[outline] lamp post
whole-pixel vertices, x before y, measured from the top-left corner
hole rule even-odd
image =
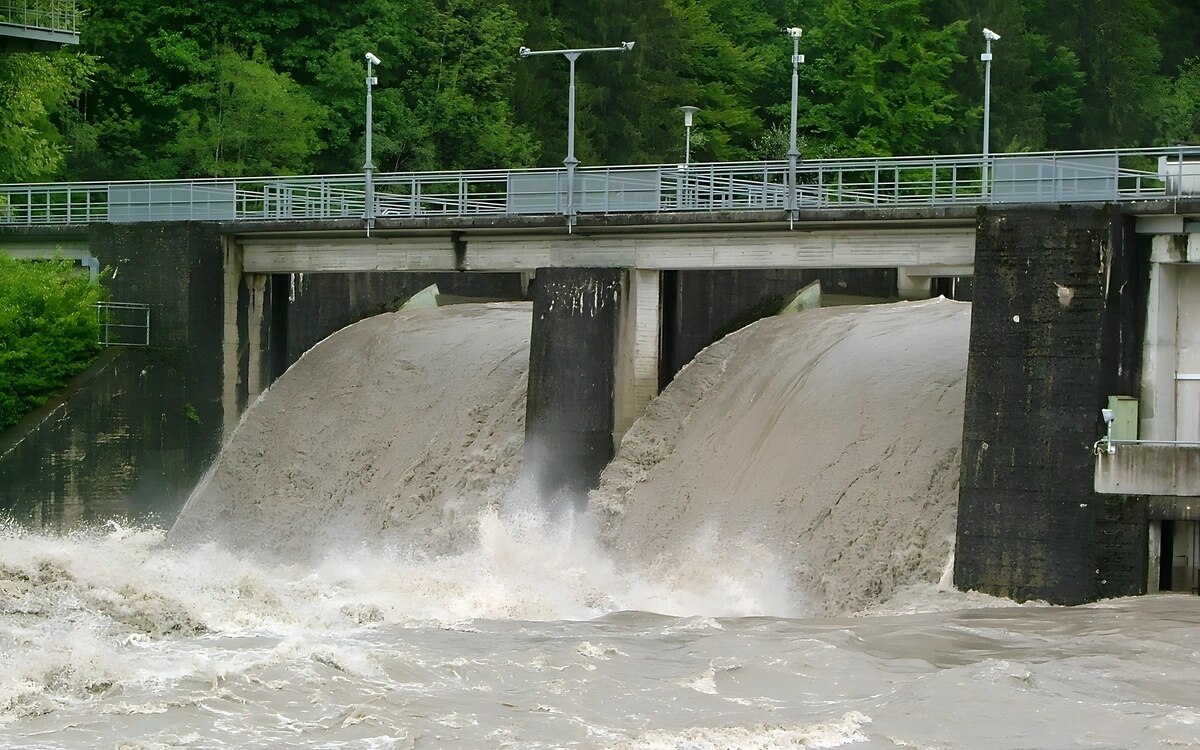
[[[575,128],[575,62],[582,54],[594,52],[626,52],[633,49],[635,41],[622,42],[620,46],[576,49],[566,49],[542,51],[534,51],[524,46],[520,47],[518,52],[521,58],[527,58],[533,56],[562,54],[569,62],[568,123],[568,138],[567,153],[564,163],[567,173],[567,196],[566,219],[569,228],[574,225],[576,213],[574,202],[574,175],[576,167],[579,163],[574,154]]]
[[[991,64],[993,57],[991,50],[991,42],[1001,40],[1000,35],[985,27],[982,32],[986,42],[986,51],[981,55],[981,59],[985,64],[984,121],[983,126],[983,161],[981,173],[982,181],[982,190],[985,197],[990,194],[989,183],[990,149],[990,99],[991,77]]]
[[[788,183],[787,206],[790,221],[794,221],[798,216],[797,185],[797,169],[799,154],[797,143],[798,87],[798,66],[805,61],[804,56],[799,53],[799,41],[803,33],[802,29],[798,27],[790,27],[784,30],[793,40],[790,117],[788,161]]]
[[[365,80],[366,86],[366,103],[365,108],[366,126],[364,171],[365,185],[365,201],[364,220],[368,236],[375,223],[375,206],[373,176],[372,143],[373,119],[372,90],[378,79],[373,74],[373,65],[380,65],[380,60],[373,52],[367,52],[365,56],[367,71]]]
[[[693,125],[693,117],[695,113],[699,111],[698,107],[686,105],[678,108],[684,113],[685,136],[685,168],[690,166],[690,132]]]

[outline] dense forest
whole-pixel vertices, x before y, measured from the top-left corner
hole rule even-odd
[[[200,0],[172,5],[150,0],[79,0],[84,12],[80,49],[45,55],[0,55],[0,181],[154,178],[357,171],[363,164],[365,51],[381,57],[375,94],[374,155],[379,171],[556,165],[565,153],[567,63],[561,56],[519,58],[518,46],[542,49],[638,42],[632,54],[586,55],[578,63],[578,155],[583,164],[658,163],[682,158],[682,104],[699,106],[692,142],[694,160],[782,159],[787,147],[791,43],[780,27],[802,25],[799,119],[803,157],[977,152],[981,149],[984,25],[1003,35],[993,48],[993,151],[1127,147],[1200,140],[1200,5],[1194,0],[427,0],[364,0],[352,4],[303,0]]]

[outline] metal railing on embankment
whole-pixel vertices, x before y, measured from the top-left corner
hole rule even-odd
[[[150,346],[150,305],[141,303],[101,302],[95,304],[99,326],[99,343],[103,346]]]
[[[594,167],[578,169],[572,193],[579,214],[757,211],[778,211],[794,206],[801,209],[886,209],[989,204],[1117,202],[1200,198],[1200,146],[1171,148],[1008,154],[990,156],[968,155],[811,160],[800,164],[795,184],[790,184],[785,161],[680,165]],[[362,174],[124,182],[54,183],[0,185],[0,225],[60,225],[104,222],[309,220],[364,218],[367,198]],[[563,215],[567,207],[566,171],[562,169],[535,169],[378,174],[374,179],[375,218],[411,218]]]

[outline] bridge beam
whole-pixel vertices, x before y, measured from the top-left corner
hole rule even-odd
[[[693,232],[657,232],[651,226],[574,235],[458,233],[438,236],[356,237],[301,236],[296,238],[243,236],[238,239],[245,249],[245,270],[252,273],[386,271],[524,271],[547,267],[577,268],[582,267],[638,268],[650,270],[714,270],[786,268],[908,268],[936,275],[941,267],[969,267],[973,262],[975,231],[972,226],[927,226],[916,228],[841,226],[834,225],[811,229],[746,231],[744,226],[706,228]]]

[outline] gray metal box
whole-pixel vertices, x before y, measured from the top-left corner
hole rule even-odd
[[[574,202],[578,213],[632,212],[652,212],[660,209],[661,193],[661,181],[658,169],[630,169],[599,172],[576,172]],[[513,214],[561,214],[566,212],[567,200],[565,171],[553,172],[513,173],[508,176],[508,213]]]
[[[1080,156],[1004,156],[993,161],[992,195],[993,201],[1015,203],[1060,201],[1069,202],[1115,200],[1118,196],[1118,181],[1119,167],[1117,154]]]
[[[197,221],[232,220],[236,218],[236,185],[232,182],[210,182],[201,184],[144,184],[111,185],[108,190],[108,220],[114,223],[126,223],[164,221]]]

